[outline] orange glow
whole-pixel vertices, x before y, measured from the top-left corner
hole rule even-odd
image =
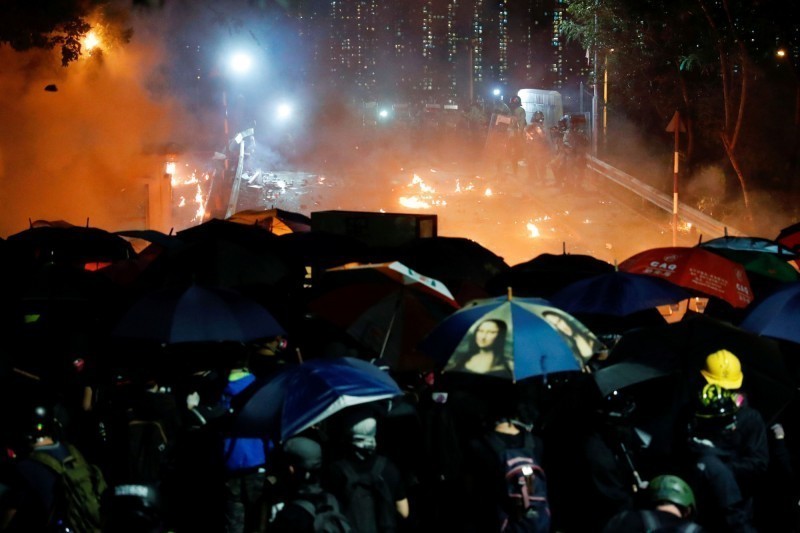
[[[89,31],[84,38],[83,42],[83,46],[91,55],[91,51],[96,48],[100,46],[100,39],[94,31]]]

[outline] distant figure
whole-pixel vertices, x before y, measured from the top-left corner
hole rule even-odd
[[[509,130],[508,154],[512,169],[512,174],[516,175],[520,160],[523,158],[525,140],[524,133],[527,125],[526,112],[522,106],[520,96],[513,96],[510,100],[509,104],[512,120]]]
[[[531,184],[535,184],[542,185],[546,183],[547,175],[547,165],[550,161],[552,157],[551,145],[550,144],[544,122],[545,119],[543,111],[536,111],[533,115],[532,122],[525,129],[525,158],[527,166],[529,179]]]

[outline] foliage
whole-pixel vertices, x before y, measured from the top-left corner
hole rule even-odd
[[[34,49],[59,50],[63,67],[81,57],[83,39],[92,28],[102,20],[105,24],[104,39],[110,42],[128,42],[131,37],[131,30],[122,25],[126,21],[127,13],[113,7],[110,0],[4,0],[0,5],[0,44],[6,43],[18,51],[26,51]]]
[[[773,3],[742,0],[677,0],[665,3],[658,0],[567,0],[567,19],[562,32],[569,39],[576,40],[597,54],[597,76],[601,82],[606,59],[613,91],[612,111],[629,119],[667,146],[673,140],[662,131],[676,109],[689,121],[686,152],[688,162],[696,167],[722,163],[739,178],[746,203],[745,175],[757,180],[770,179],[785,169],[785,155],[795,135],[791,112],[772,119],[768,124],[759,113],[773,106],[776,95],[783,95],[787,80],[774,77],[776,43],[789,34],[788,17]],[[782,105],[794,106],[790,97]],[[762,134],[769,125],[771,135]],[[798,83],[796,77],[788,84]]]

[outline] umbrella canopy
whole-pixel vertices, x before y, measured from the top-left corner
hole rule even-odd
[[[244,343],[285,334],[284,330],[264,307],[232,290],[215,287],[204,287],[194,284],[187,288],[170,287],[151,292],[134,303],[124,314],[113,330],[113,336],[149,340],[165,344],[212,342],[233,342]]]
[[[775,240],[784,246],[792,250],[796,250],[800,249],[800,222],[797,222],[781,229]]]
[[[800,344],[800,329],[798,325],[800,317],[800,282],[794,282],[788,284],[755,304],[741,323],[743,329],[765,336],[791,341]]]
[[[98,228],[75,226],[42,226],[34,227],[7,237],[8,252],[28,264],[43,260],[72,264],[83,268],[85,265],[109,263],[134,257],[135,253],[130,243],[120,236]]]
[[[417,238],[387,252],[395,254],[395,258],[416,271],[439,280],[453,290],[459,302],[464,303],[472,299],[487,296],[485,288],[488,281],[502,272],[507,271],[510,267],[501,257],[474,241],[466,238],[437,236],[426,238]]]
[[[235,435],[250,436],[278,436],[283,441],[322,421],[345,408],[366,403],[389,399],[402,394],[398,385],[388,374],[370,363],[350,357],[339,357],[312,360],[287,368],[256,388],[252,394],[247,394],[245,403],[238,407],[232,428]]]
[[[614,271],[614,266],[609,263],[588,255],[578,254],[552,254],[544,253],[526,262],[511,267],[506,271],[499,274],[487,282],[487,290],[492,294],[498,295],[506,293],[508,287],[512,288],[515,294],[522,296],[531,296],[548,298],[559,290],[576,281],[600,274]]]
[[[178,238],[188,243],[201,242],[207,242],[213,240],[224,240],[235,243],[250,249],[268,248],[274,246],[278,237],[260,226],[239,224],[228,220],[212,219],[196,226],[188,228],[177,233]]]
[[[788,247],[777,241],[759,237],[735,236],[725,236],[699,243],[698,246],[706,249],[733,252],[739,252],[776,255],[785,258],[786,260],[795,259],[798,255]]]
[[[666,279],[675,284],[697,293],[718,298],[725,301],[735,308],[744,308],[753,301],[752,291],[744,267],[707,250],[696,247],[666,247],[646,250],[627,259],[618,266],[620,271],[643,274]]]
[[[192,281],[201,285],[233,288],[237,290],[256,285],[265,286],[275,286],[285,282],[299,284],[305,276],[305,272],[300,263],[295,263],[272,248],[247,247],[241,244],[223,239],[211,239],[207,241],[189,243],[179,248],[166,251],[153,260],[142,274],[143,281],[151,286],[186,285]]]
[[[445,285],[437,280],[422,275],[398,262],[352,265],[329,269],[322,281],[323,293],[309,303],[309,309],[318,316],[346,330],[348,334],[379,357],[386,359],[397,371],[431,367],[431,362],[417,351],[417,345],[422,339],[437,323],[456,309],[458,305]]]
[[[661,305],[671,304],[691,298],[690,293],[678,286],[663,279],[640,274],[618,271],[615,271],[577,281],[562,289],[549,299],[555,306],[573,314],[579,313],[602,314],[617,316],[625,316]]]
[[[794,393],[794,387],[790,384],[789,372],[778,344],[774,341],[761,337],[729,323],[700,314],[693,314],[676,323],[653,327],[636,329],[626,333],[612,349],[608,359],[608,366],[594,373],[593,377],[602,395],[658,377],[672,375],[683,376],[684,383],[690,376],[699,377],[707,356],[721,349],[728,350],[740,359],[745,377],[744,385],[751,403],[768,418],[777,414],[789,401]]]
[[[585,360],[606,347],[584,325],[567,313],[550,305],[546,300],[535,298],[516,298],[510,296],[476,300],[454,313],[435,328],[422,343],[421,349],[438,360],[445,362],[444,370],[490,375],[516,381],[530,377],[568,371],[581,371]]]
[[[275,208],[264,210],[246,210],[240,211],[225,220],[241,224],[258,226],[276,235],[281,235],[298,232],[307,232],[311,230],[311,219],[303,214],[287,211]]]

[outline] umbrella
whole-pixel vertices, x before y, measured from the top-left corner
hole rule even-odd
[[[422,343],[421,349],[439,361],[445,361],[444,370],[491,375],[516,381],[529,377],[567,371],[581,371],[585,360],[605,347],[579,320],[539,298],[517,298],[509,296],[476,300],[454,313],[437,326]]]
[[[645,250],[627,259],[619,265],[619,270],[627,272],[645,274],[666,279],[677,285],[698,293],[719,298],[736,308],[746,307],[753,299],[752,292],[746,272],[742,266],[705,249],[696,247],[667,247]]]
[[[800,344],[800,328],[798,328],[798,318],[800,318],[800,282],[792,282],[756,303],[741,323],[741,328],[762,335],[790,341]]]
[[[784,246],[792,250],[797,250],[800,246],[800,222],[797,222],[781,229],[775,240]]]
[[[775,282],[797,281],[799,272],[788,262],[797,258],[798,254],[776,241],[757,237],[730,237],[726,236],[698,244],[698,246],[711,251],[742,265],[751,277],[750,281],[754,282],[753,275],[762,277],[759,281],[760,285],[764,285],[764,292],[770,292],[775,286]]]
[[[59,226],[32,227],[8,237],[7,242],[9,252],[27,264],[42,260],[71,263],[82,268],[87,265],[99,263],[109,263],[134,257],[135,253],[130,243],[120,236],[98,228],[75,226]]]
[[[185,285],[192,281],[202,285],[209,285],[239,289],[256,285],[265,286],[276,286],[285,282],[300,284],[305,274],[302,265],[284,257],[274,248],[247,247],[241,244],[223,239],[211,239],[207,241],[192,242],[176,249],[166,251],[153,260],[142,274],[142,278],[151,285]]]
[[[572,314],[584,313],[619,316],[625,316],[661,305],[671,304],[691,298],[690,293],[678,286],[663,279],[640,274],[618,271],[614,271],[577,281],[562,289],[549,299],[554,305]]]
[[[395,370],[410,370],[430,366],[430,362],[416,350],[418,343],[438,322],[459,306],[445,285],[438,281],[418,273],[399,262],[349,265],[329,269],[322,281],[322,294],[309,303],[309,309],[318,316],[337,326],[345,328],[349,335],[380,357],[386,359]]]
[[[455,292],[457,301],[464,303],[475,298],[488,296],[485,289],[487,281],[511,268],[502,258],[473,240],[457,237],[439,237],[417,238],[395,248],[388,253],[395,253],[396,259],[423,274],[440,280]]]
[[[788,260],[797,258],[797,253],[781,243],[777,241],[759,237],[735,236],[725,236],[698,243],[698,246],[713,251],[730,252],[736,252],[777,255]]]
[[[281,235],[298,232],[307,232],[311,230],[311,219],[304,215],[275,208],[276,209],[258,210],[248,210],[240,211],[227,218],[226,220],[246,225],[254,225],[263,228],[276,235]]]
[[[149,293],[133,304],[124,314],[113,330],[113,336],[149,340],[165,344],[208,342],[236,342],[243,343],[284,334],[284,330],[264,307],[232,290],[215,287],[204,287],[194,284],[187,288],[170,287]]]
[[[212,219],[198,225],[178,232],[177,237],[187,243],[206,242],[213,240],[224,240],[238,244],[250,249],[267,248],[275,245],[277,236],[256,225],[243,225],[228,220]]]
[[[552,254],[544,253],[526,262],[511,267],[506,271],[499,274],[487,282],[487,289],[490,294],[498,295],[506,293],[508,287],[512,288],[515,294],[522,296],[532,296],[548,298],[562,288],[578,280],[604,273],[614,272],[614,265],[588,255],[578,254]]]
[[[234,408],[237,412],[231,428],[234,434],[244,436],[279,435],[282,442],[348,407],[392,398],[403,393],[398,385],[388,374],[370,363],[350,357],[338,357],[311,360],[285,369],[255,388],[251,394],[246,394],[246,399],[242,405]]]
[[[676,323],[633,330],[624,335],[609,353],[608,366],[592,374],[602,395],[659,377],[672,375],[683,377],[679,381],[685,382],[688,376],[699,376],[706,357],[717,350],[726,349],[736,355],[741,361],[745,378],[744,385],[748,392],[751,402],[768,418],[776,415],[791,399],[794,389],[789,380],[789,371],[777,342],[757,335],[726,322],[700,314],[693,314]]]

